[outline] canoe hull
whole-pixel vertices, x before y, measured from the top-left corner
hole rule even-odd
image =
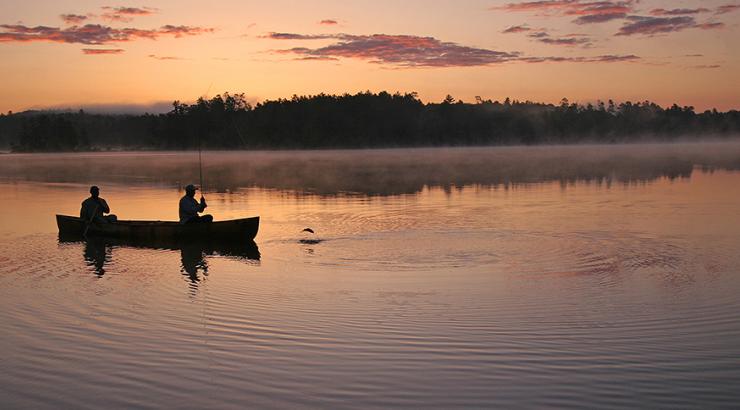
[[[91,223],[87,235],[112,237],[117,238],[151,240],[174,240],[192,238],[219,240],[226,239],[254,240],[259,228],[259,217],[248,218],[207,223],[180,224],[179,222],[159,221],[119,221],[111,223]],[[60,234],[67,235],[81,235],[85,232],[86,222],[78,217],[55,215]]]

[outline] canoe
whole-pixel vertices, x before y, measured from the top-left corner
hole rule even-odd
[[[109,223],[91,223],[87,233],[89,235],[131,239],[136,240],[140,239],[145,240],[173,240],[191,238],[218,240],[253,240],[259,230],[259,216],[250,218],[202,223],[182,224],[178,222],[164,221],[145,221],[125,220]],[[59,233],[65,235],[82,235],[85,230],[86,222],[80,218],[71,216],[56,215]]]

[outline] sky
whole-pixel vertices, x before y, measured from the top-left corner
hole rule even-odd
[[[513,99],[555,103],[566,97],[572,102],[651,100],[662,105],[677,104],[701,109],[740,110],[740,0],[635,0],[613,1],[579,0],[504,1],[498,0],[384,0],[266,1],[224,0],[213,2],[182,0],[123,2],[76,0],[0,1],[0,112],[53,108],[83,108],[109,112],[167,112],[173,100],[187,101],[224,92],[243,92],[251,102],[321,93],[353,93],[361,91],[417,92],[424,102],[442,101],[448,93],[458,100],[474,103],[476,96],[494,100]]]

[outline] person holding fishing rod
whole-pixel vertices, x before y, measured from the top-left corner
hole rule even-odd
[[[180,199],[179,206],[179,218],[181,224],[194,223],[208,223],[213,222],[213,216],[209,215],[197,215],[202,212],[207,208],[207,204],[202,193],[201,192],[200,203],[195,198],[195,192],[198,188],[191,184],[190,184],[185,187],[186,194]],[[199,132],[198,143],[198,159],[199,167],[200,187],[203,187],[202,153],[200,133]]]
[[[117,216],[112,214],[105,216],[110,213],[110,209],[107,203],[103,198],[99,197],[99,188],[96,186],[91,186],[90,191],[91,196],[83,201],[81,205],[80,218],[89,224],[94,222],[97,223],[102,223],[117,222]]]
[[[209,223],[213,221],[213,217],[210,215],[197,215],[202,212],[207,208],[207,204],[202,194],[199,203],[195,198],[195,193],[198,188],[191,184],[190,184],[185,187],[185,195],[180,199],[179,206],[179,216],[181,224],[192,223]]]

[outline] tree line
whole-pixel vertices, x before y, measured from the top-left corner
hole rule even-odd
[[[709,110],[698,113],[691,106],[662,107],[649,101],[616,103],[610,101],[585,104],[571,103],[565,98],[558,105],[516,100],[492,101],[476,97],[475,103],[465,103],[448,96],[440,103],[423,103],[415,93],[362,92],[356,94],[299,96],[262,102],[252,106],[242,93],[216,95],[212,98],[200,98],[192,104],[175,101],[170,112],[163,114],[120,115],[79,112],[31,112],[0,114],[0,146],[9,147],[15,152],[78,151],[113,149],[272,149],[361,148],[384,147],[604,143],[735,137],[740,134],[740,112]]]

